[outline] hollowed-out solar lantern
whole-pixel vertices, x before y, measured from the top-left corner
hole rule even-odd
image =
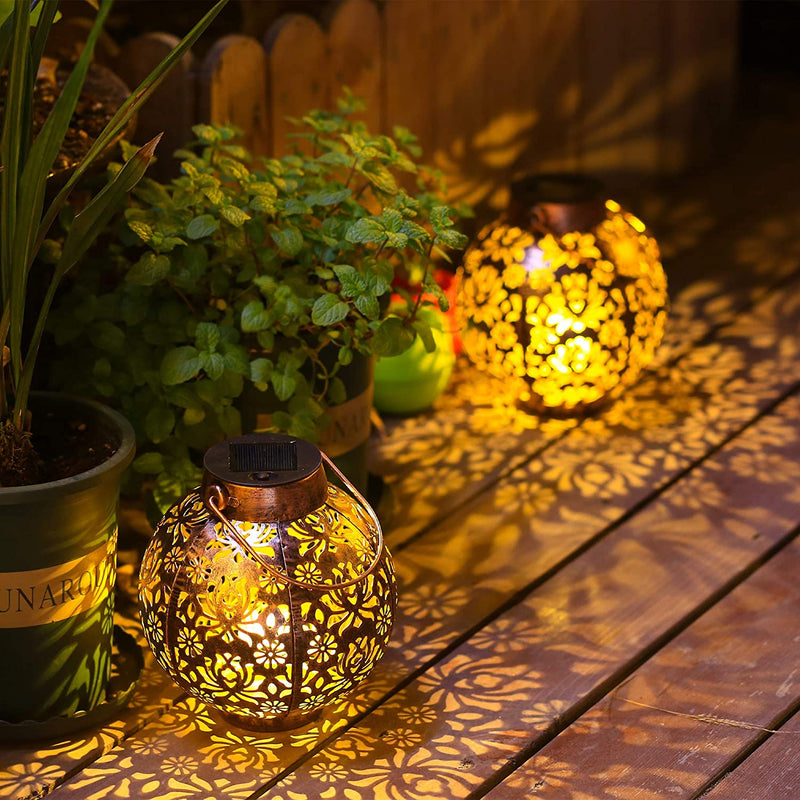
[[[140,575],[139,594],[143,630],[158,662],[181,687],[218,710],[228,722],[254,730],[280,730],[303,725],[317,717],[321,709],[351,691],[368,675],[386,648],[396,608],[396,585],[391,557],[384,544],[380,524],[368,503],[315,445],[285,435],[253,434],[224,441],[206,452],[203,485],[174,505],[160,522],[144,556]],[[328,483],[323,463],[344,483],[349,493]]]
[[[527,177],[513,184],[510,206],[502,218],[484,227],[465,256],[461,270],[460,311],[462,318],[464,350],[475,364],[496,377],[515,384],[521,405],[534,411],[566,416],[588,411],[620,395],[651,361],[664,333],[668,290],[657,244],[641,221],[612,200],[603,199],[601,183],[582,175],[556,174]]]

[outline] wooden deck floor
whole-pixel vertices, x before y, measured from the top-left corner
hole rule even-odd
[[[658,362],[620,402],[584,422],[541,420],[516,412],[499,387],[462,365],[448,395],[431,414],[391,423],[386,438],[376,441],[374,467],[394,487],[395,513],[388,535],[400,582],[399,614],[390,650],[369,681],[311,728],[263,737],[221,725],[200,702],[179,692],[149,660],[133,702],[113,723],[73,738],[0,750],[0,797],[113,798],[216,798],[448,800],[452,798],[688,798],[778,800],[800,796],[800,541],[800,192],[800,158],[745,159],[736,165],[679,185],[668,201],[654,197],[635,209],[661,236],[673,299],[670,328]],[[124,588],[133,568],[123,566],[118,618],[126,630],[138,631]]]

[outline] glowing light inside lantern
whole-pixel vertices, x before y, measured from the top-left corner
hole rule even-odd
[[[614,397],[636,380],[644,367],[650,362],[663,335],[667,303],[666,280],[656,244],[641,221],[610,200],[605,203],[605,218],[589,231],[571,231],[559,236],[551,232],[529,232],[500,220],[481,230],[476,244],[466,254],[461,275],[461,304],[464,349],[473,362],[498,378],[522,382],[517,393],[532,409],[570,413],[583,410]]]

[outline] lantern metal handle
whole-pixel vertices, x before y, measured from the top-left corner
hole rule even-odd
[[[229,519],[225,516],[212,495],[206,497],[206,504],[221,523],[228,534],[240,547],[268,573],[274,578],[300,588],[311,590],[333,591],[349,587],[368,577],[377,567],[383,554],[384,544],[382,528],[375,513],[367,501],[348,479],[328,457],[324,452],[320,451],[323,461],[334,473],[351,493],[364,507],[375,525],[377,532],[377,543],[375,555],[369,566],[364,572],[352,579],[330,584],[311,583],[295,579],[279,571],[256,551],[238,531]]]

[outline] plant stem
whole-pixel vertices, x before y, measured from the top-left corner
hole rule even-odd
[[[422,301],[422,299],[424,292],[424,288],[430,267],[432,254],[435,244],[435,237],[431,242],[427,253],[424,273],[420,285],[420,289],[414,306],[410,315],[403,324],[407,325],[415,319]]]

